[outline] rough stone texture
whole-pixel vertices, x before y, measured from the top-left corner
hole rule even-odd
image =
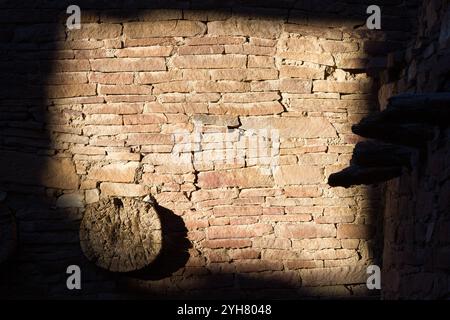
[[[379,82],[371,64],[384,62],[391,43],[401,44],[409,36],[408,17],[413,5],[409,0],[405,11],[404,1],[383,2],[383,11],[390,14],[382,31],[370,32],[364,26],[366,4],[340,0],[320,7],[320,12],[309,3],[243,1],[231,9],[230,2],[219,3],[223,10],[210,10],[212,1],[169,1],[121,3],[104,1],[96,8],[82,7],[82,30],[69,30],[63,27],[67,17],[64,5],[58,2],[25,0],[0,4],[2,21],[0,69],[1,95],[0,126],[0,188],[8,194],[6,200],[17,216],[21,249],[15,266],[0,276],[0,290],[8,297],[89,297],[122,298],[139,291],[149,297],[291,297],[356,297],[365,280],[320,281],[318,274],[327,271],[327,278],[339,278],[342,268],[378,263],[377,238],[340,239],[336,236],[342,225],[377,225],[379,188],[331,189],[325,182],[328,175],[348,165],[357,137],[351,133],[351,126],[373,109],[378,102],[367,83],[376,88]],[[151,194],[165,210],[172,212],[180,221],[168,221],[165,227],[178,236],[165,240],[178,246],[177,238],[186,237],[188,259],[176,269],[157,279],[158,270],[149,272],[124,291],[122,285],[126,277],[101,272],[85,260],[79,248],[78,228],[85,206],[93,206],[106,197],[143,197]],[[65,269],[72,264],[81,265],[84,288],[78,292],[67,290]],[[129,265],[112,264],[113,268],[138,266],[146,256],[128,258]],[[306,283],[315,276],[311,287],[301,288],[304,275]],[[169,254],[170,261],[177,260],[179,254]],[[163,263],[158,269],[169,270]]]
[[[139,199],[127,198],[108,198],[87,206],[80,227],[80,241],[81,247],[86,257],[100,267],[115,272],[125,272],[138,270],[150,264],[157,256],[161,249],[162,236],[161,231],[161,224],[155,208],[150,204]]]

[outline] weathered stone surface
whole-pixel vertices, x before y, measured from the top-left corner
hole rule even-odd
[[[275,235],[284,238],[296,239],[317,238],[327,238],[336,236],[336,227],[332,224],[318,224],[310,222],[306,222],[298,224],[287,224],[285,223],[281,224],[277,224],[275,228]]]
[[[161,249],[162,241],[161,225],[158,214],[152,205],[139,199],[121,198],[108,198],[87,206],[80,228],[80,241],[81,247],[86,257],[100,267],[115,272],[127,272],[141,269],[151,263],[158,255]]]
[[[293,185],[312,184],[321,183],[324,178],[323,175],[322,168],[317,166],[301,165],[281,165],[276,168],[274,173],[274,177],[275,183],[279,186],[289,185]]]
[[[101,167],[97,167],[91,168],[88,175],[89,179],[100,181],[121,182],[133,182],[135,177],[136,171],[139,165],[139,162],[129,162],[127,163],[114,163],[106,165]]]
[[[172,37],[176,36],[181,37],[191,37],[204,34],[206,30],[206,25],[200,22],[180,20],[178,21],[155,21],[142,23],[140,22],[124,23],[124,34],[131,38],[165,37]]]
[[[247,36],[252,36],[270,38],[274,38],[278,37],[281,32],[281,23],[275,21],[253,20],[239,20],[229,19],[224,21],[216,21],[208,23],[208,34],[217,35],[221,36],[222,35]]]
[[[278,118],[268,117],[264,118],[248,117],[242,117],[241,120],[242,125],[241,128],[247,130],[271,129],[275,130],[279,130],[280,136],[301,138],[336,137],[336,131],[329,121],[325,118],[313,117],[291,118]]]
[[[102,196],[113,196],[132,197],[136,197],[143,196],[147,194],[145,190],[144,186],[136,184],[117,183],[107,182],[103,182],[100,186]]]
[[[273,185],[273,181],[270,175],[266,175],[257,168],[243,168],[245,169],[240,169],[221,171],[201,172],[198,176],[198,186],[202,188],[209,189],[224,187],[230,187],[237,186],[241,188],[256,187],[264,187]]]

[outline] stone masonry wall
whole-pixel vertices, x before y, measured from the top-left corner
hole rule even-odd
[[[449,129],[437,129],[438,135],[421,157],[413,171],[387,183],[385,218],[384,222],[385,232],[383,260],[383,296],[387,299],[448,299],[450,291],[449,267],[450,263],[450,221],[450,179],[450,160]],[[395,52],[390,55],[388,69],[382,76],[382,86],[380,92],[381,101],[393,94],[408,92],[417,93],[450,92],[449,76],[450,72],[450,1],[435,0],[433,1],[424,1],[417,18],[418,34],[410,43],[406,51]]]
[[[378,107],[376,94],[378,79],[373,77],[386,63],[386,50],[401,45],[408,35],[410,6],[400,1],[385,2],[385,26],[380,32],[365,29],[367,3],[363,1],[331,2],[319,9],[308,2],[285,2],[290,5],[276,9],[235,8],[192,10],[188,2],[176,2],[173,9],[112,10],[108,8],[82,9],[82,30],[67,30],[64,25],[66,17],[64,2],[55,7],[15,8],[15,3],[6,3],[3,10],[1,44],[6,53],[2,58],[1,161],[1,191],[7,194],[2,206],[14,213],[18,226],[18,252],[2,274],[0,289],[7,296],[55,296],[114,297],[125,295],[121,284],[138,292],[164,297],[169,295],[255,297],[309,296],[316,297],[345,297],[370,295],[366,288],[366,265],[379,262],[380,212],[380,193],[377,187],[331,188],[326,183],[328,175],[347,166],[358,138],[350,132],[351,125]],[[78,229],[84,206],[109,196],[142,197],[150,194],[163,207],[182,219],[190,243],[189,258],[181,268],[163,279],[150,280],[109,273],[93,267],[81,254],[78,241]],[[70,292],[65,288],[66,267],[71,264],[80,265],[83,271],[83,290]]]

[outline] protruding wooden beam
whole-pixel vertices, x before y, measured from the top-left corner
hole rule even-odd
[[[337,187],[339,186],[347,188],[356,185],[367,185],[379,183],[387,181],[400,176],[402,173],[402,168],[393,166],[394,167],[375,167],[367,168],[356,166],[351,166],[339,172],[330,175],[328,180],[328,184],[333,187]]]
[[[426,146],[428,142],[434,139],[436,135],[436,131],[434,127],[426,124],[410,123],[396,123],[387,121],[382,113],[376,113],[378,114],[371,115],[365,118],[358,124],[352,126],[352,130],[354,133],[367,138],[377,139],[385,142],[418,148],[422,148]]]
[[[364,141],[366,142],[361,142],[356,145],[351,162],[352,164],[363,167],[388,167],[392,166],[399,167],[404,167],[411,171],[412,169],[416,151],[414,149],[397,145],[383,143],[375,141]]]

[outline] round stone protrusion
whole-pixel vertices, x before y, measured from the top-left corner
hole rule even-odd
[[[95,203],[89,204],[86,208],[80,228],[80,243],[85,256],[99,267],[115,272],[127,272],[139,270],[149,265],[158,255],[161,249],[162,236],[160,219],[153,205],[136,198],[105,198]]]

